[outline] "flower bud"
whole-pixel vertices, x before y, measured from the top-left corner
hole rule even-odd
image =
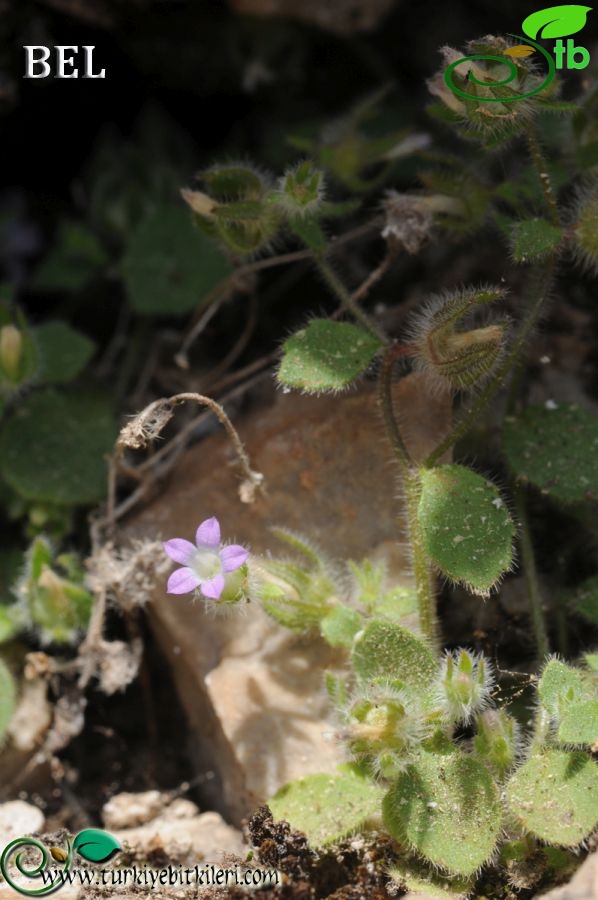
[[[402,771],[413,753],[420,745],[428,730],[426,721],[415,699],[399,687],[383,682],[368,685],[349,705],[345,714],[342,735],[354,757],[370,762],[376,775],[389,777]]]
[[[443,63],[441,69],[428,83],[429,91],[466,125],[490,137],[517,133],[522,123],[529,119],[545,100],[554,94],[556,87],[551,87],[555,67],[548,54],[538,45],[513,47],[514,42],[492,35],[467,43],[465,54],[448,46],[442,47]],[[519,53],[523,50],[529,51],[525,56]]]
[[[477,733],[474,738],[474,747],[477,754],[490,764],[501,778],[505,775],[515,761],[518,752],[519,736],[519,728],[516,720],[503,709],[489,709],[480,714],[476,719]]]
[[[261,172],[250,166],[232,164],[225,166],[211,167],[199,175],[206,192],[182,190],[183,198],[193,211],[198,225],[209,236],[219,238],[231,252],[243,255],[253,254],[267,247],[277,234],[282,224],[282,213],[267,200],[270,195],[270,180]]]
[[[444,659],[441,675],[441,682],[442,704],[451,722],[468,722],[474,713],[482,709],[487,705],[492,685],[492,675],[489,665],[482,655],[477,657],[465,649],[447,653]]]
[[[23,337],[20,329],[10,323],[0,328],[0,369],[3,375],[11,382],[17,384],[20,380],[23,356]]]
[[[280,190],[272,196],[272,201],[282,208],[290,219],[301,218],[314,213],[320,205],[324,197],[324,175],[322,171],[315,168],[310,161],[306,161],[287,171],[280,181]]]
[[[442,295],[432,298],[426,307],[414,320],[411,327],[412,341],[416,363],[420,369],[427,372],[442,385],[453,390],[458,390],[473,387],[491,375],[504,349],[506,338],[506,326],[504,322],[467,330],[457,330],[457,326],[477,307],[502,298],[505,292],[497,288],[481,289],[471,289],[455,293]]]

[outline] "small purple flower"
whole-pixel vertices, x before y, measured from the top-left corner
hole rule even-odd
[[[221,546],[220,524],[214,516],[200,523],[196,533],[195,545],[189,541],[181,538],[175,538],[163,543],[164,550],[172,560],[183,565],[170,574],[167,586],[168,594],[182,594],[191,592],[198,588],[206,598],[217,599],[221,596],[225,583],[225,574],[234,571],[242,566],[248,557],[248,551],[240,545]]]

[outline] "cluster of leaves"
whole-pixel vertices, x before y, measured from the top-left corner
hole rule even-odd
[[[417,608],[415,589],[390,585],[383,565],[367,561],[347,567],[353,589],[347,591],[348,578],[304,540],[281,531],[278,535],[302,554],[301,561],[250,560],[250,579],[267,612],[285,627],[319,633],[332,646],[347,651],[348,674],[327,673],[326,685],[337,715],[339,737],[345,742],[350,760],[335,773],[315,774],[284,786],[269,802],[274,815],[306,833],[314,848],[333,843],[354,832],[383,828],[403,847],[391,876],[415,889],[447,881],[453,894],[470,891],[477,871],[492,858],[528,860],[544,845],[575,849],[598,825],[598,768],[590,753],[598,734],[598,675],[595,658],[588,654],[580,669],[553,658],[547,661],[538,680],[535,719],[529,733],[504,707],[496,708],[493,699],[495,683],[491,665],[484,657],[463,649],[446,653],[440,661],[427,642],[407,625]]]
[[[346,581],[303,540],[282,536],[304,555],[305,562],[264,560],[250,562],[250,589],[276,621],[293,630],[309,630],[347,652],[348,676],[327,675],[327,685],[352,762],[333,775],[322,773],[285,786],[271,801],[273,813],[306,832],[314,844],[326,844],[373,825],[385,828],[404,850],[394,876],[415,888],[449,878],[453,893],[467,893],[478,870],[492,859],[524,861],[548,846],[575,849],[597,826],[598,769],[590,754],[598,738],[598,685],[594,653],[578,669],[553,658],[544,661],[538,682],[534,723],[519,723],[504,707],[494,708],[492,669],[485,658],[462,649],[438,658],[434,646],[430,569],[486,598],[514,564],[513,545],[518,528],[497,485],[460,463],[438,464],[443,454],[470,429],[510,373],[537,318],[556,263],[565,254],[588,270],[598,268],[596,233],[598,186],[590,171],[595,164],[595,135],[591,124],[596,95],[589,93],[574,104],[560,100],[558,81],[546,83],[533,62],[508,40],[490,37],[471,43],[466,60],[448,48],[442,72],[429,85],[441,103],[432,114],[487,150],[501,150],[519,134],[525,137],[532,166],[512,165],[501,183],[471,172],[459,156],[434,152],[434,166],[421,172],[422,193],[387,196],[385,236],[389,252],[417,253],[434,232],[452,240],[490,223],[501,235],[515,265],[534,266],[520,322],[482,319],[479,313],[506,296],[503,287],[473,286],[433,296],[414,318],[398,349],[359,305],[326,261],[327,243],[321,220],[337,211],[324,196],[329,171],[357,193],[365,184],[342,170],[345,160],[360,160],[359,142],[342,144],[340,156],[318,141],[302,145],[314,158],[289,171],[276,183],[249,167],[220,167],[203,173],[205,191],[186,192],[185,197],[205,231],[235,253],[248,255],[268,249],[284,228],[305,244],[342,308],[357,322],[313,319],[284,342],[277,378],[284,389],[317,394],[345,390],[379,363],[382,404],[405,486],[417,592],[399,591],[384,583],[384,573],[368,562],[351,568],[355,590],[347,600]],[[502,461],[518,490],[525,484],[570,510],[595,501],[598,486],[596,418],[576,405],[552,403],[508,412],[501,437]],[[390,378],[397,352],[429,376],[430,389],[462,396],[461,417],[452,433],[422,462],[411,459],[393,417]],[[596,578],[580,585],[571,603],[580,614],[596,622]],[[556,163],[544,160],[539,134],[549,141],[546,120],[560,115]],[[504,88],[504,59],[512,59],[513,83]],[[461,92],[452,90],[443,75],[449,65]],[[421,629],[413,632],[406,620],[416,611]],[[566,157],[577,161],[570,174],[560,163]],[[559,191],[575,201],[560,205]]]

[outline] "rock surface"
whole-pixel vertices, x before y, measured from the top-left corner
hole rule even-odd
[[[331,557],[360,559],[368,554],[393,552],[392,566],[398,583],[411,584],[404,545],[399,544],[401,509],[396,474],[372,389],[338,398],[277,394],[273,402],[237,423],[254,468],[265,474],[266,490],[251,506],[239,502],[237,474],[231,470],[232,449],[222,434],[213,434],[184,455],[164,492],[125,527],[125,539],[192,537],[200,520],[213,515],[219,518],[224,538],[249,546],[255,553],[279,550],[269,529],[276,524],[306,535]],[[252,605],[227,617],[209,615],[201,604],[165,594],[165,584],[158,584],[149,608],[150,621],[169,663],[193,733],[193,758],[198,771],[215,770],[206,800],[236,824],[286,781],[313,772],[331,770],[341,758],[341,749],[331,738],[331,725],[326,716],[327,701],[322,690],[322,672],[336,661],[326,647],[291,636]],[[407,376],[397,385],[396,404],[402,419],[408,421],[407,441],[415,456],[434,446],[447,426],[450,413],[447,397],[421,402],[420,376]]]
[[[145,859],[157,851],[163,852],[170,862],[182,865],[194,866],[206,863],[221,864],[224,854],[243,858],[247,851],[240,832],[226,823],[217,812],[201,813],[196,805],[187,799],[169,800],[168,796],[157,791],[150,791],[139,794],[120,794],[110,800],[103,809],[104,824],[125,849],[131,850],[138,859]],[[137,823],[132,827],[118,828],[116,823]]]
[[[584,862],[568,884],[556,888],[539,896],[537,900],[591,900],[598,897],[598,852],[593,852]]]
[[[45,819],[43,813],[36,807],[22,800],[13,800],[0,805],[0,847],[3,848],[13,839],[38,833],[43,829]]]

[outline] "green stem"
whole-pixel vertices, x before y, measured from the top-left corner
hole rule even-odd
[[[438,624],[436,610],[436,596],[435,581],[424,545],[422,532],[419,523],[418,510],[421,494],[421,480],[417,471],[411,471],[404,480],[407,517],[417,597],[420,630],[434,648],[438,650]]]
[[[388,346],[384,354],[379,376],[379,404],[382,411],[386,431],[400,469],[405,492],[407,524],[411,549],[419,615],[420,630],[436,649],[438,645],[438,631],[436,611],[436,594],[433,574],[425,549],[418,516],[418,510],[421,493],[421,480],[416,466],[403,440],[394,411],[392,393],[392,378],[394,366],[401,353],[399,345]]]
[[[540,281],[535,298],[531,304],[521,324],[518,332],[511,346],[494,374],[486,386],[476,397],[471,405],[459,418],[452,429],[426,459],[423,464],[427,468],[434,466],[440,458],[466,434],[478,419],[502,385],[509,372],[516,361],[530,334],[539,318],[543,303],[550,287],[552,281],[556,260],[552,260],[541,272]]]
[[[395,363],[401,351],[397,344],[392,344],[385,350],[380,368],[378,385],[379,387],[378,398],[383,417],[385,428],[389,439],[400,467],[403,478],[407,477],[411,471],[415,471],[415,465],[409,453],[402,437],[394,411],[392,393],[392,378]]]
[[[537,650],[538,657],[541,661],[549,654],[550,650],[548,637],[543,609],[543,599],[538,577],[534,551],[527,514],[525,494],[522,487],[514,484],[512,489],[520,526],[520,543],[524,577],[526,582],[531,619]]]
[[[531,159],[536,170],[544,195],[549,215],[553,224],[560,225],[560,219],[557,201],[548,169],[548,165],[533,125],[528,124],[525,129],[528,147]]]
[[[373,335],[382,341],[383,344],[388,344],[388,340],[382,329],[365,313],[339,278],[325,258],[323,254],[315,253],[314,258],[320,272],[330,289],[338,299],[342,306]]]

